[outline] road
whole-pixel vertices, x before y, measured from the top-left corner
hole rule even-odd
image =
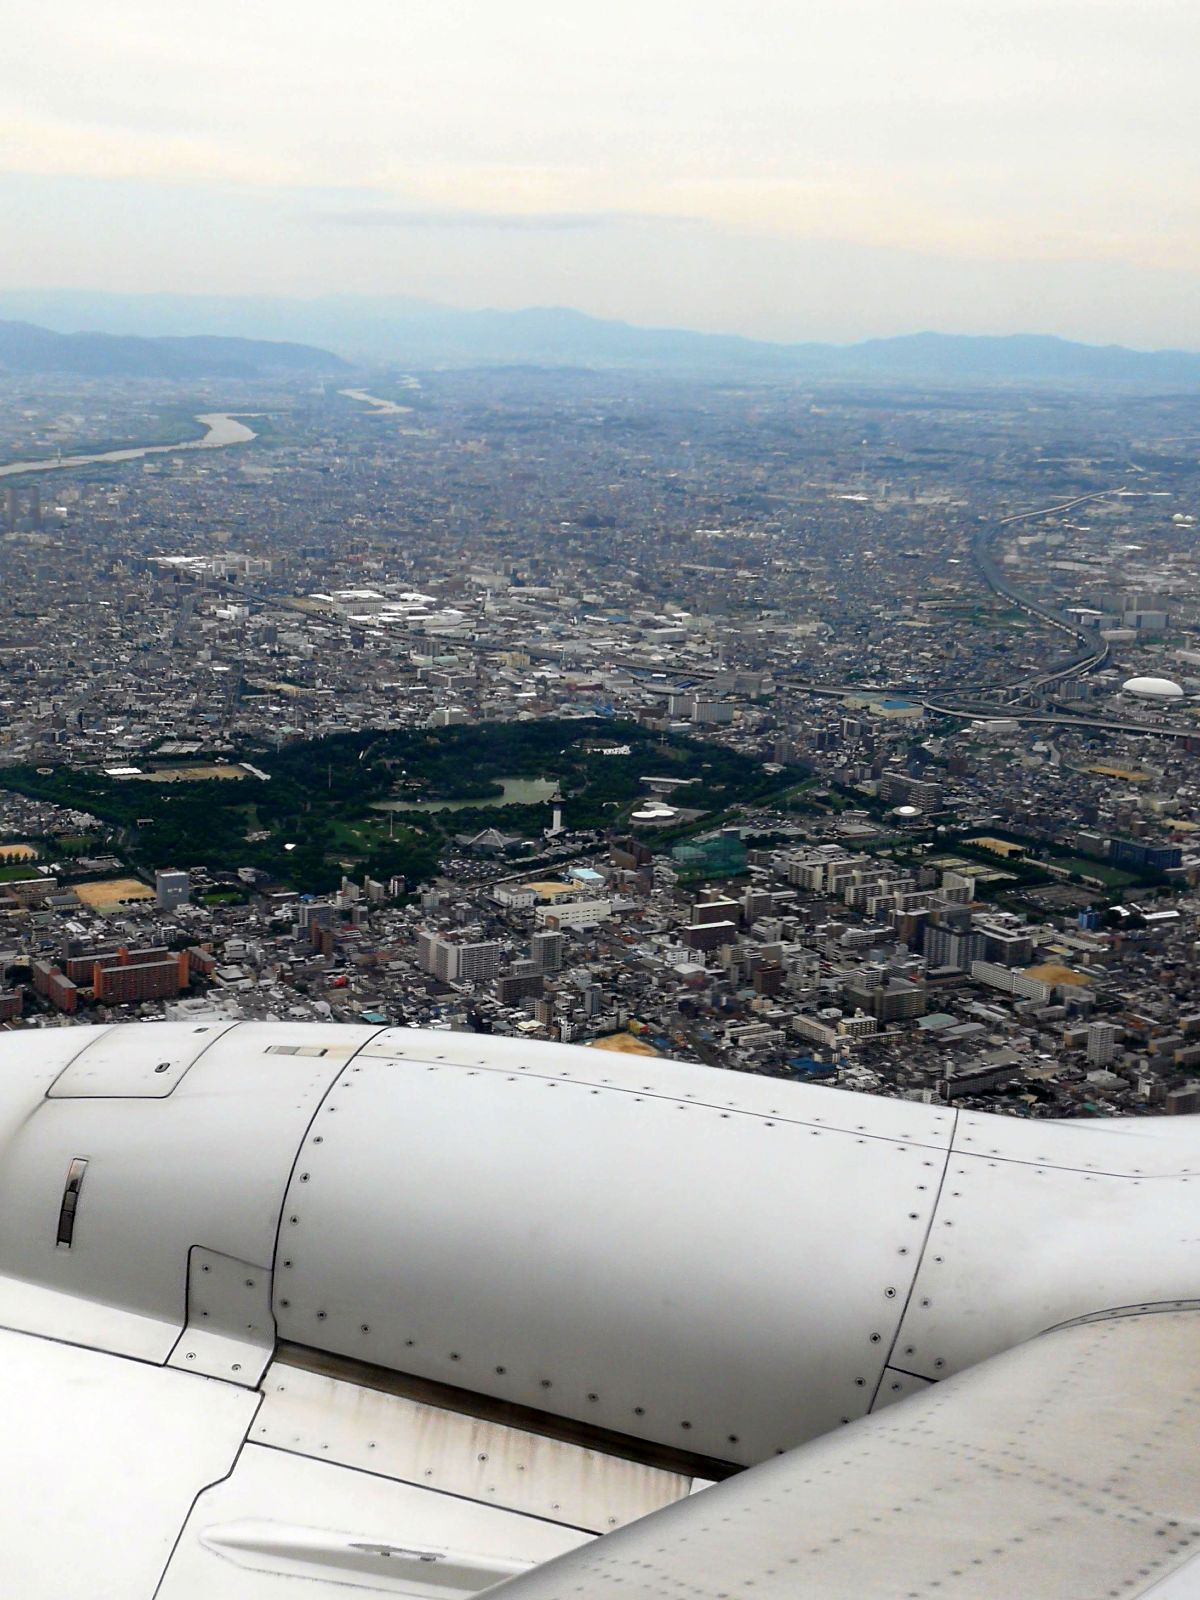
[[[1068,635],[1080,648],[1080,653],[1061,667],[1016,679],[1009,683],[986,686],[985,691],[1002,696],[1023,694],[1096,671],[1111,659],[1110,646],[1009,584],[990,555],[989,546],[1002,529],[1068,511],[1124,491],[1124,484],[1039,508],[1009,515],[979,529],[972,542],[972,555],[983,581],[993,592],[1041,624]],[[1091,717],[1051,709],[1034,712],[1017,711],[1008,701],[992,702],[926,697],[906,685],[812,682],[776,672],[794,690],[839,700],[848,696],[893,697],[908,700],[935,714],[968,718],[973,720],[1006,719],[1023,724],[1069,727],[1149,735],[1174,739],[1200,737],[1200,728]],[[628,655],[616,664],[666,677],[662,663]],[[716,669],[692,667],[677,676],[700,682],[716,675]]]
[[[1041,623],[1069,635],[1082,649],[1074,660],[1052,671],[1032,675],[992,688],[1002,694],[1025,693],[1095,671],[1110,660],[1110,645],[1069,622],[1005,581],[987,548],[1002,528],[1061,513],[1123,491],[1123,485],[1021,513],[1015,513],[979,530],[972,543],[972,554],[983,580],[992,591]],[[886,694],[914,701],[933,714],[966,717],[976,720],[1005,719],[1027,724],[1143,734],[1172,739],[1191,738],[1200,735],[1198,728],[1089,717],[1054,711],[1020,712],[1006,702],[995,704],[957,699],[945,700],[919,696],[903,687],[851,685],[831,686],[796,682],[792,686],[809,692],[840,697],[850,694]]]
[[[1070,662],[1050,672],[1033,674],[1007,685],[995,686],[1001,693],[1012,694],[1039,688],[1096,670],[1109,659],[1110,647],[1008,583],[991,556],[989,546],[1003,528],[1064,512],[1120,492],[1123,486],[1114,489],[1095,492],[1049,506],[1011,515],[979,530],[972,542],[972,556],[983,580],[992,591],[1029,616],[1045,625],[1068,635],[1081,649],[1081,653]]]

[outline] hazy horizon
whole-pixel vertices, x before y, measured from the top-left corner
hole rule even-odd
[[[463,307],[567,306],[649,327],[676,327],[778,340],[849,340],[933,330],[950,333],[1048,333],[1098,344],[1200,348],[1200,152],[1190,64],[1200,56],[1200,11],[1173,0],[920,0],[901,8],[882,0],[754,0],[745,8],[662,0],[652,8],[615,0],[601,16],[520,0],[500,10],[477,0],[408,4],[361,0],[339,17],[311,0],[216,1],[187,15],[137,0],[96,8],[65,1],[11,18],[1,65],[0,196],[7,225],[0,288],[314,297],[332,292],[411,296]]]
[[[307,342],[332,348],[340,342],[334,335],[316,330],[311,335],[299,325],[286,330],[258,329],[247,318],[256,306],[267,313],[293,310],[298,315],[339,305],[387,321],[390,306],[395,306],[394,326],[405,327],[409,311],[418,325],[427,315],[507,312],[514,316],[584,316],[606,326],[625,326],[635,333],[726,336],[784,348],[810,343],[834,348],[928,338],[1057,340],[1095,350],[1110,348],[1154,355],[1200,354],[1200,339],[1170,345],[1068,335],[1044,327],[1030,326],[994,331],[921,324],[876,332],[818,338],[776,339],[731,328],[702,329],[679,318],[648,321],[590,312],[576,305],[531,303],[502,307],[482,302],[471,304],[403,294],[383,295],[334,289],[314,294],[211,294],[201,291],[125,291],[26,285],[0,289],[0,323],[24,322],[55,332],[177,337],[193,332],[200,336],[227,331],[213,322],[213,312],[224,305],[240,313],[239,325],[228,330],[234,337]],[[195,306],[194,326],[186,313]]]

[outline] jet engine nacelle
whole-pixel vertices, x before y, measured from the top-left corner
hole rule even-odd
[[[757,1462],[1059,1324],[1124,1307],[1192,1300],[1200,1286],[1194,1244],[1200,1118],[1052,1122],[999,1118],[590,1049],[406,1029],[218,1022],[16,1032],[0,1039],[0,1325],[253,1387],[281,1342],[334,1371],[381,1371],[717,1464]]]

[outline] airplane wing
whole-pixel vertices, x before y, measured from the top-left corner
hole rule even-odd
[[[1041,1336],[934,1387],[588,1545],[496,1591],[497,1600],[678,1600],[794,1600],[797,1595],[832,1600],[1015,1600],[1105,1600],[1150,1595],[1178,1600],[1200,1594],[1200,1309],[1137,1313],[1076,1324]]]
[[[1192,1118],[1033,1124],[568,1047],[398,1029],[222,1023],[23,1031],[0,1038],[0,1596],[37,1600],[78,1592],[111,1600],[265,1600],[369,1592],[464,1598],[501,1582],[547,1594],[789,1594],[1132,1596],[1185,1565],[1197,1511],[1189,1427],[1194,1419],[1200,1130]]]

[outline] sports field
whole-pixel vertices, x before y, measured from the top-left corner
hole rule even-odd
[[[623,1032],[606,1036],[592,1041],[592,1048],[630,1055],[657,1057],[659,1052],[643,1040],[629,1033]]]
[[[78,898],[92,909],[102,914],[109,914],[119,910],[130,901],[155,900],[155,891],[139,880],[130,876],[80,884],[74,888]]]
[[[243,779],[248,775],[240,765],[199,764],[165,767],[137,774],[139,780],[161,783],[168,782]]]

